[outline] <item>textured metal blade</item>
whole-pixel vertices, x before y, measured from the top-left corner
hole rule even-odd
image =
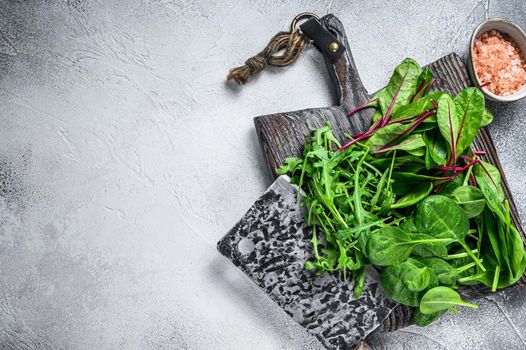
[[[244,272],[276,302],[285,312],[317,338],[329,349],[349,349],[377,328],[381,323],[397,305],[385,295],[379,281],[377,272],[372,268],[367,271],[366,285],[362,297],[353,299],[352,283],[343,281],[339,275],[328,274],[318,277],[303,268],[304,262],[312,257],[310,242],[312,233],[305,223],[303,210],[297,200],[297,187],[291,184],[287,175],[279,177],[271,186],[252,206],[238,223],[218,242],[218,250]]]

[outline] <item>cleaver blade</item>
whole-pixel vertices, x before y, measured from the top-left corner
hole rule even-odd
[[[313,233],[304,220],[304,212],[297,195],[298,187],[290,183],[290,178],[286,175],[281,175],[274,182],[237,223],[218,243],[217,247],[220,253],[229,259],[266,293],[289,315],[315,337],[328,349],[351,349],[377,328],[398,304],[388,298],[382,288],[377,270],[367,267],[365,289],[358,299],[353,298],[353,282],[344,281],[340,275],[327,273],[317,276],[303,267],[304,262],[313,258],[310,242]]]

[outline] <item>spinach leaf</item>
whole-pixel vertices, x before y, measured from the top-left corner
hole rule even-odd
[[[444,257],[448,255],[448,249],[446,243],[435,243],[431,244],[430,243],[426,244],[420,244],[415,246],[411,254],[412,256],[423,257]]]
[[[418,292],[422,291],[428,287],[431,280],[431,275],[432,271],[425,265],[413,259],[409,259],[401,265],[406,270],[402,277],[402,282],[407,289],[414,292]]]
[[[381,282],[385,292],[390,298],[401,304],[417,307],[424,292],[410,290],[403,281],[403,278],[407,272],[413,270],[415,267],[412,262],[406,261],[396,265],[386,267],[381,273]]]
[[[472,252],[464,240],[469,230],[469,221],[461,207],[450,198],[440,195],[432,195],[421,201],[418,205],[415,217],[415,227],[421,232],[437,238],[449,238],[458,242],[466,251],[482,270],[485,271],[485,268],[480,261]]]
[[[429,196],[419,203],[415,217],[415,225],[418,231],[437,238],[447,238],[458,241],[463,241],[469,230],[469,223],[467,218],[460,206],[451,199],[441,195],[433,195]]]
[[[457,267],[453,267],[446,261],[440,258],[436,257],[430,257],[419,260],[424,264],[434,271],[437,276],[439,281],[441,285],[452,286],[456,286],[457,280],[463,272],[468,271],[476,265],[474,262],[468,263],[463,266]]]
[[[453,192],[451,196],[462,208],[468,219],[476,217],[481,214],[484,209],[486,201],[485,200],[484,195],[481,190],[475,187],[468,185],[456,188]]]
[[[430,182],[423,182],[418,184],[416,188],[402,197],[390,207],[393,208],[404,208],[409,207],[414,205],[426,197],[431,192],[433,188],[433,184]]]
[[[458,293],[449,287],[440,286],[431,289],[424,294],[420,302],[419,310],[422,314],[427,315],[433,314],[453,308],[458,305],[463,306],[474,308],[478,308],[478,306],[467,302],[463,301]]]
[[[399,264],[407,259],[416,245],[421,244],[445,242],[451,241],[451,238],[436,238],[429,236],[420,235],[413,237],[399,228],[391,226],[388,226],[372,233],[367,242],[365,255],[375,266],[386,266]]]
[[[474,165],[474,173],[477,183],[480,187],[486,198],[491,197],[501,203],[504,201],[504,193],[502,188],[500,172],[495,166],[486,162],[482,161],[479,163]],[[481,187],[479,182],[485,182]]]

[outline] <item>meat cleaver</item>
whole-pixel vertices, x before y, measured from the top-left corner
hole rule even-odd
[[[286,175],[281,175],[251,207],[241,219],[218,243],[218,250],[229,259],[260,287],[288,314],[321,342],[327,349],[351,349],[362,339],[375,330],[397,305],[384,294],[376,270],[368,269],[363,294],[357,300],[353,296],[353,283],[345,280],[338,274],[327,274],[318,277],[303,267],[304,262],[312,258],[312,249],[309,242],[312,237],[312,232],[304,220],[304,208],[299,205],[301,200],[297,195],[298,187],[290,183],[290,178]]]

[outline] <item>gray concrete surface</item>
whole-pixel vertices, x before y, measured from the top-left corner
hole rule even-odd
[[[306,10],[336,14],[346,26],[357,65],[369,92],[380,88],[395,65],[408,55],[425,64],[453,50],[464,55],[470,31],[484,18],[498,16],[510,18],[526,28],[526,4],[523,0],[503,1],[353,1],[151,1],[18,1],[0,0],[0,349],[320,349],[320,345],[287,317],[215,250],[215,244],[269,184],[252,124],[253,115],[332,104],[333,99],[320,54],[311,49],[290,68],[266,71],[242,89],[230,88],[223,82],[228,69],[258,51],[277,30],[286,29],[293,15]],[[478,302],[482,309],[447,317],[425,329],[413,327],[371,339],[376,349],[524,349],[526,336],[526,303],[522,292],[497,295]],[[522,217],[526,220],[526,153],[526,102],[493,106],[497,116],[491,130]]]

